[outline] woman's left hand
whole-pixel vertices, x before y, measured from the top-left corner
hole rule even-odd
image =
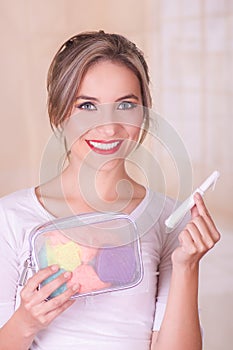
[[[172,259],[173,265],[181,265],[185,267],[191,267],[197,265],[199,261],[215,244],[220,238],[220,234],[217,229],[208,211],[200,194],[196,193],[194,197],[195,201],[195,206],[191,209],[192,219],[186,226],[179,236],[180,246],[176,248],[172,255]]]

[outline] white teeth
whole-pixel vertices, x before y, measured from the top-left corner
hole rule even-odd
[[[102,143],[91,141],[89,141],[90,145],[91,145],[95,148],[97,148],[103,150],[110,150],[116,147],[120,142],[121,141],[117,141],[110,143]]]

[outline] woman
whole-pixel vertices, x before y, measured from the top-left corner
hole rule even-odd
[[[148,114],[146,110],[151,107],[148,70],[144,57],[135,45],[122,36],[101,32],[81,33],[70,39],[60,48],[51,65],[48,76],[48,107],[51,125],[63,131],[66,136],[68,165],[60,175],[35,189],[22,190],[1,199],[1,254],[0,275],[4,285],[0,292],[1,312],[0,349],[8,350],[45,349],[109,349],[198,350],[202,348],[197,302],[198,286],[198,268],[201,257],[218,241],[220,236],[200,196],[196,194],[191,216],[169,235],[165,234],[164,221],[173,208],[173,201],[146,189],[130,177],[125,168],[125,157],[143,141],[148,125]],[[41,270],[28,280],[21,292],[20,301],[18,297],[17,282],[29,249],[27,236],[35,226],[55,218],[96,211],[114,211],[128,213],[140,225],[144,275],[142,282],[132,289],[72,300],[70,297],[79,291],[80,284],[71,284],[67,290],[49,301],[44,300],[60,286],[72,278],[72,273],[66,272],[38,290],[38,285],[60,269],[54,265]]]

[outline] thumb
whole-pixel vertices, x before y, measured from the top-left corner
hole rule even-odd
[[[202,199],[200,200],[204,201],[203,200],[200,194],[198,192],[194,194],[194,200],[196,204],[192,207],[191,211],[191,215],[192,219],[193,219],[199,215],[200,215],[200,214],[197,204],[198,204],[198,200]]]

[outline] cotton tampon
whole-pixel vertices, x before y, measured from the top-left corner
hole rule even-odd
[[[168,232],[174,228],[191,208],[193,207],[195,203],[194,198],[194,194],[198,192],[199,193],[200,193],[202,197],[206,191],[213,185],[215,185],[216,182],[220,174],[218,171],[214,171],[189,197],[166,219],[165,224],[167,227],[169,231]]]

